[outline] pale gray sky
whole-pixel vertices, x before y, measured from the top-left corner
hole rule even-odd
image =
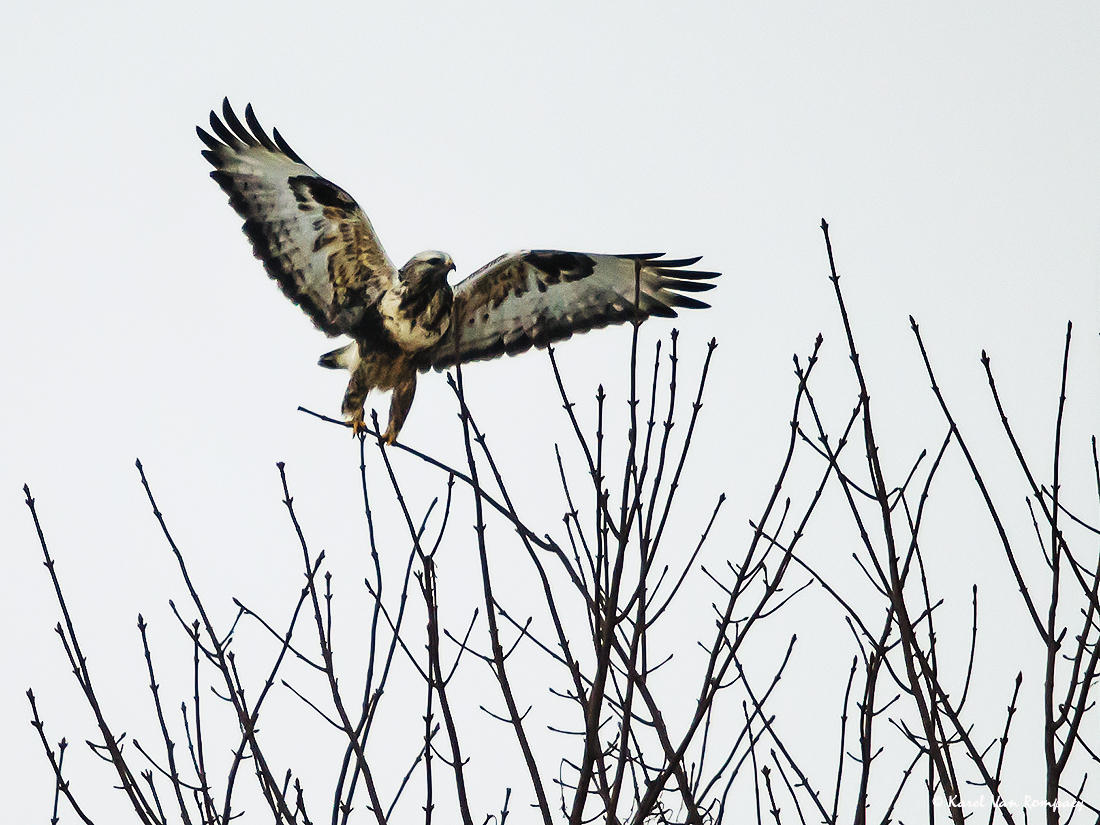
[[[899,482],[921,446],[935,447],[943,431],[906,320],[916,315],[947,391],[984,456],[1002,450],[977,357],[984,346],[993,358],[1027,448],[1048,455],[1065,321],[1076,323],[1070,418],[1076,470],[1086,471],[1087,435],[1097,431],[1100,233],[1100,11],[1090,4],[658,3],[388,3],[123,3],[6,4],[0,11],[0,145],[6,164],[0,235],[5,291],[0,328],[0,537],[6,564],[0,704],[0,793],[12,822],[46,821],[53,782],[29,724],[24,690],[36,688],[52,734],[80,742],[93,731],[51,628],[58,616],[20,490],[30,483],[101,684],[128,680],[136,686],[111,709],[120,715],[146,700],[134,618],[142,610],[165,640],[179,637],[165,602],[183,595],[132,467],[140,456],[194,569],[228,617],[230,594],[278,611],[299,587],[295,550],[280,502],[274,462],[284,460],[316,550],[359,553],[362,529],[354,447],[345,433],[296,412],[297,405],[336,414],[344,378],[314,366],[331,345],[263,274],[201,155],[194,128],[225,95],[279,131],[309,164],[357,197],[396,262],[429,247],[451,252],[463,276],[501,253],[523,247],[704,256],[704,265],[724,272],[709,309],[678,320],[685,367],[697,370],[707,338],[719,337],[706,418],[686,523],[728,492],[723,541],[738,542],[765,499],[788,425],[791,353],[807,353],[819,330],[826,336],[819,394],[835,428],[855,400],[818,223],[827,218],[885,439],[884,458]],[[567,438],[543,354],[470,368],[473,407],[534,513],[554,458],[537,434]],[[586,404],[599,380],[619,390],[628,332],[598,331],[560,347],[561,361]],[[424,379],[402,440],[458,462],[461,454],[453,402],[441,375]],[[982,512],[959,505],[956,560],[963,608],[971,582],[1003,567]],[[74,747],[74,777],[107,783],[107,774]],[[1067,493],[1084,514],[1097,511],[1086,483]],[[1011,503],[1024,495],[1009,467],[1000,481]],[[562,509],[554,497],[544,521],[553,530]],[[672,325],[657,321],[645,327],[649,343]],[[1006,579],[1004,616],[1020,608]],[[441,479],[425,477],[421,509]],[[810,536],[826,548],[835,534]]]

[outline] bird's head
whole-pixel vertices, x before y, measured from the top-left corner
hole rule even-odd
[[[415,288],[419,286],[428,284],[441,285],[446,283],[448,274],[456,269],[454,262],[449,254],[437,251],[424,251],[412,257],[400,270],[400,279],[406,286]]]

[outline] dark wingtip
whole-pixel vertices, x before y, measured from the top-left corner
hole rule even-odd
[[[629,259],[637,259],[647,261],[662,257],[666,253],[660,252],[653,252],[649,253],[634,253],[618,254],[613,257]]]
[[[678,304],[678,302],[670,298],[668,305],[657,302],[650,308],[642,312],[642,317],[655,317],[672,318],[677,317],[677,312],[671,307]]]
[[[665,268],[674,268],[691,266],[698,262],[702,259],[702,255],[678,259],[663,259],[655,262],[654,266]]]
[[[660,282],[661,288],[669,290],[685,292],[699,292],[708,291],[715,288],[716,284],[709,282],[702,282],[694,280],[684,280],[676,278],[671,278],[665,277]]]
[[[693,281],[717,278],[722,273],[712,271],[675,269],[654,266],[649,268],[655,271],[663,277],[673,280],[689,280]]]
[[[251,103],[246,105],[245,115],[245,119],[251,132],[265,149],[274,152],[279,151],[264,131],[255,114]]]
[[[673,306],[691,309],[705,309],[710,307],[711,305],[705,302],[689,296],[678,293],[671,293],[669,299],[669,303]]]
[[[273,128],[273,135],[275,142],[280,150],[288,157],[295,162],[307,165],[302,159],[289,145],[281,135],[277,128]]]
[[[207,154],[210,150],[216,150],[223,145],[215,138],[207,132],[201,126],[196,126],[196,131],[199,138],[208,148],[208,150],[204,150],[203,154],[209,158]]]
[[[242,143],[219,118],[216,112],[212,110],[210,114],[210,126],[212,130],[222,142],[230,148],[238,151],[244,147]]]
[[[229,97],[224,97],[222,104],[220,118],[217,110],[211,110],[209,120],[211,129],[216,137],[197,126],[198,137],[211,149],[216,151],[226,146],[237,153],[247,148],[261,147],[269,151],[283,154],[296,163],[307,165],[283,138],[277,129],[273,129],[273,141],[267,134],[260,124],[250,103],[245,106],[245,123],[242,123],[230,104]]]
[[[223,100],[223,108],[222,112],[224,121],[237,137],[246,145],[250,147],[255,147],[259,145],[258,141],[244,126],[232,108],[227,97]]]

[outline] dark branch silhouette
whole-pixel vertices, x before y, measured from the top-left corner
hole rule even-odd
[[[448,377],[460,418],[459,458],[446,461],[381,437],[376,420],[356,437],[368,570],[354,627],[334,605],[344,591],[324,552],[312,552],[284,463],[277,464],[289,529],[301,551],[303,586],[282,617],[262,616],[247,591],[234,599],[229,627],[216,624],[139,461],[139,479],[187,598],[170,604],[188,650],[188,684],[161,683],[165,656],[142,615],[137,623],[155,724],[146,739],[120,734],[132,721],[109,719],[103,700],[113,686],[92,676],[34,498],[24,491],[62,619],[55,629],[96,733],[89,749],[107,763],[137,822],[224,825],[258,815],[239,800],[251,773],[261,821],[309,824],[324,793],[329,823],[432,821],[504,824],[515,805],[536,809],[542,822],[601,823],[845,822],[966,821],[976,798],[986,799],[985,821],[1027,822],[1008,778],[1015,759],[1041,757],[1047,825],[1100,812],[1088,769],[1100,760],[1093,691],[1100,674],[1100,527],[1066,493],[1080,482],[1063,465],[1079,439],[1069,422],[1072,326],[1067,327],[1047,480],[1011,424],[988,354],[981,354],[996,422],[1024,490],[1032,534],[1017,536],[987,480],[995,470],[981,468],[942,390],[916,320],[909,325],[943,422],[931,445],[902,443],[900,469],[885,460],[875,375],[863,365],[827,223],[821,224],[842,337],[853,385],[819,385],[825,339],[817,334],[808,356],[796,356],[783,451],[741,540],[722,484],[742,468],[712,466],[700,436],[707,390],[721,372],[715,340],[687,367],[676,330],[648,356],[635,321],[621,399],[599,386],[585,407],[551,347],[548,358],[572,445],[515,441],[515,433],[487,433],[477,422],[486,400],[469,396],[460,367]],[[963,600],[942,586],[954,549],[932,530],[950,463],[966,466],[985,510],[973,516],[1017,590],[1016,614],[1041,645],[1041,658],[1021,659],[1013,681],[991,686],[984,668],[993,584],[973,581]],[[86,800],[90,782],[62,739],[53,745],[35,694],[28,691],[32,721],[56,784],[51,821],[97,821]],[[313,789],[299,771],[315,755],[306,750],[287,766],[266,738],[288,721],[269,699],[282,690],[291,700],[294,725],[318,725],[310,748],[333,747],[331,787]],[[554,456],[543,502],[560,496],[560,509],[528,511],[509,483],[517,454]],[[828,627],[834,666],[816,665],[810,680],[797,674],[808,644]],[[840,711],[827,735],[800,723],[802,708],[820,699]],[[685,527],[677,518],[702,487],[702,522]],[[1100,458],[1092,436],[1090,484],[1100,500]],[[455,568],[476,569],[477,587],[455,587]],[[232,712],[230,729],[213,737],[219,703]],[[852,400],[835,422],[827,412],[840,392]],[[502,784],[503,766],[519,768],[520,785]],[[462,512],[472,512],[473,537],[455,524]],[[842,517],[819,530],[824,510]],[[345,423],[303,410],[329,427]],[[354,639],[361,659],[343,655]],[[699,623],[697,604],[712,608]]]

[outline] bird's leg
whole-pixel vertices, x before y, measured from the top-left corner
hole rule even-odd
[[[341,408],[344,419],[351,425],[354,435],[359,435],[367,428],[363,417],[365,400],[373,385],[368,369],[368,361],[362,359],[352,371]]]
[[[393,445],[411,407],[416,389],[416,371],[414,370],[403,380],[398,382],[394,388],[391,401],[388,427],[383,437],[387,444]]]

